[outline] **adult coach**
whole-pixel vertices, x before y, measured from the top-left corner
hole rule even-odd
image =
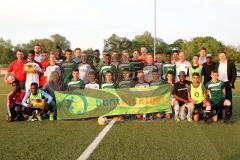
[[[185,60],[185,54],[182,50],[180,53],[179,51],[179,59],[176,63],[176,81],[179,81],[179,77],[178,77],[180,72],[183,71],[184,71],[186,75],[187,75],[190,65],[191,65],[189,61]]]
[[[218,70],[219,76],[219,80],[223,81],[225,85],[225,87],[226,93],[225,98],[231,101],[232,103],[232,88],[234,88],[234,84],[237,76],[236,67],[234,62],[230,60],[228,60],[226,56],[226,52],[220,52],[219,55],[219,61],[216,65],[216,67]],[[231,104],[230,108],[231,116],[232,114],[232,106]]]
[[[41,62],[42,58],[41,53],[41,49],[40,45],[35,45],[34,48],[35,55],[34,60],[39,63]]]
[[[17,79],[19,82],[20,87],[24,90],[25,88],[26,75],[24,71],[24,64],[28,62],[25,60],[24,59],[24,55],[22,51],[20,50],[19,49],[16,53],[16,55],[17,59],[12,62],[9,67],[5,76],[4,80],[7,84],[8,82],[7,78],[13,71],[13,75],[16,81]]]

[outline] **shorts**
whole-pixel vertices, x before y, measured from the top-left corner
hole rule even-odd
[[[224,108],[224,101],[221,101],[216,104],[212,104],[212,111],[211,109],[213,116],[217,115],[219,111],[223,108]]]
[[[203,102],[202,102],[198,104],[195,104],[194,107],[194,114],[193,112],[194,116],[196,114],[202,114],[202,113],[205,108],[203,106]]]

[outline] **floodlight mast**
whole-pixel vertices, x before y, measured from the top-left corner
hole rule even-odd
[[[156,0],[154,0],[154,60],[155,62],[156,48],[156,2],[157,4]]]

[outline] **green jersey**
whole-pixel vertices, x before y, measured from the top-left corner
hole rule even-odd
[[[116,61],[118,62],[113,62],[112,60],[111,65],[114,65],[117,69],[120,62]]]
[[[68,91],[80,89],[84,89],[85,88],[85,84],[83,80],[79,79],[78,81],[73,81],[69,82],[67,86],[68,90]]]
[[[100,58],[94,57],[92,61],[93,63],[95,73],[100,71],[102,66],[104,65],[104,63]]]
[[[64,61],[61,65],[61,75],[63,80],[66,81],[66,78],[70,75],[72,74],[73,68],[74,70],[77,66],[75,62],[73,61],[68,62]]]
[[[154,81],[156,82],[152,81],[150,82],[150,86],[158,86],[162,84],[162,82],[160,81]]]
[[[119,81],[118,84],[118,88],[130,88],[134,86],[134,82],[131,80],[121,80],[123,81]]]
[[[176,75],[176,65],[174,64],[169,63],[171,62],[165,62],[162,67],[163,69],[162,68],[163,74],[163,79],[167,79],[167,73],[168,71],[172,71],[173,73],[173,77],[177,76]]]
[[[134,71],[134,67],[132,63],[128,62],[130,63],[119,63],[118,66],[118,75],[119,73],[118,78],[121,79],[122,77],[122,73],[124,69],[128,69],[130,73]]]
[[[73,56],[72,61],[77,64],[81,62],[81,58],[79,57],[74,57]]]
[[[206,88],[209,92],[209,96],[211,100],[212,103],[215,104],[219,103],[219,102],[224,100],[225,98],[225,97],[222,91],[224,87],[224,82],[223,82],[219,80],[217,81],[219,82],[215,83],[211,80],[206,84]]]
[[[103,84],[105,81],[105,75],[107,71],[111,71],[113,75],[116,74],[117,70],[115,66],[113,65],[106,65],[102,66],[100,71],[101,73],[101,80]]]
[[[121,72],[125,69],[127,69],[125,68],[129,69],[130,73],[132,71],[134,71],[134,67],[132,63],[128,62],[130,63],[119,63],[118,66],[118,71]]]
[[[116,84],[114,83],[103,83],[101,86],[102,89],[107,88],[116,88]]]
[[[198,73],[199,75],[199,82],[201,82],[202,78],[202,67],[200,66],[194,66],[190,65],[189,68],[188,73],[189,77],[189,81],[192,81],[192,74],[194,73]]]

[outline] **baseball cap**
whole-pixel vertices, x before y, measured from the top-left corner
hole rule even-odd
[[[206,58],[212,58],[212,55],[210,53],[206,55]]]

